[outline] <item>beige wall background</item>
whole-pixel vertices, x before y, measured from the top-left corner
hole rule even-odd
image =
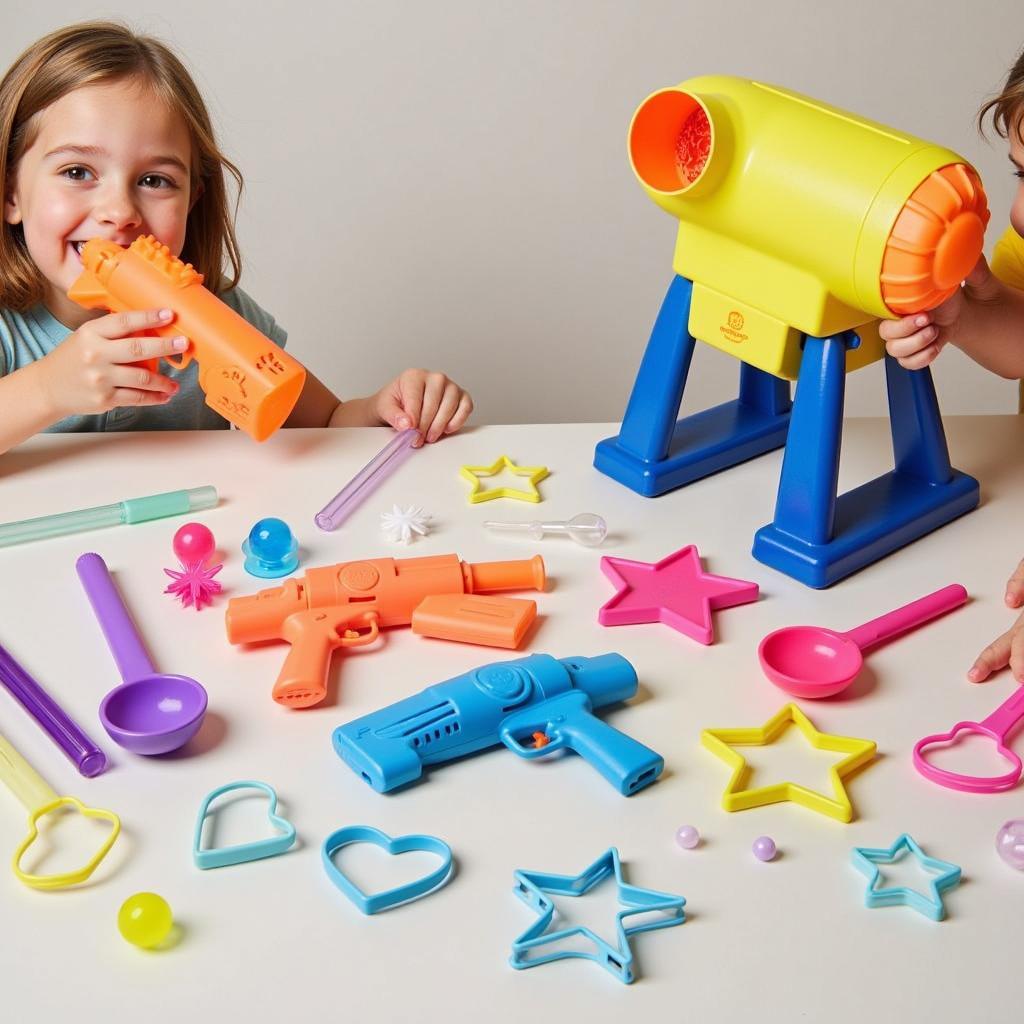
[[[729,2],[574,0],[387,2],[141,2],[105,7],[65,0],[34,4],[1,1],[0,61],[6,66],[30,41],[60,24],[110,16],[161,37],[179,51],[203,88],[226,149],[247,177],[238,226],[245,260],[243,286],[290,330],[290,349],[344,397],[370,392],[408,365],[442,368],[474,392],[478,422],[608,421],[620,419],[639,360],[670,275],[675,221],[648,201],[629,171],[623,139],[634,107],[651,90],[707,72],[730,73],[778,83],[950,146],[979,166],[994,206],[990,245],[1005,224],[1014,184],[1002,139],[986,145],[972,122],[979,103],[998,88],[1024,37],[1021,0],[975,0],[966,8],[923,0]],[[945,413],[996,413],[1016,410],[1016,389],[948,349],[935,371]],[[698,346],[684,408],[699,408],[735,396],[737,363],[705,346]],[[851,377],[847,412],[868,416],[884,412],[884,375],[877,364]]]

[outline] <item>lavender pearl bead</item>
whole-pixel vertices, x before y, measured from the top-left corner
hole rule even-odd
[[[700,838],[698,830],[694,827],[690,825],[681,825],[676,833],[676,841],[681,848],[688,849],[693,849],[699,844]]]
[[[777,850],[776,844],[772,838],[767,836],[760,836],[754,841],[752,849],[754,855],[759,861],[766,862],[771,861],[776,856]]]
[[[996,837],[996,849],[1000,856],[1009,866],[1018,870],[1024,870],[1024,819],[1014,819],[1006,822],[999,830]]]

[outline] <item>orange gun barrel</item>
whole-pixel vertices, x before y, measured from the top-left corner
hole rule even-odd
[[[167,358],[168,363],[181,370],[195,358],[199,365],[199,383],[211,408],[259,441],[265,440],[286,421],[303,388],[307,371],[300,364],[202,285],[202,274],[176,257],[152,236],[142,236],[125,249],[115,243],[98,238],[88,241],[82,251],[83,272],[67,294],[72,300],[88,308],[104,308],[114,311],[169,308],[176,314],[173,323],[152,331],[167,338],[183,333],[191,344],[178,360]]]
[[[542,558],[538,555],[530,559],[477,563],[462,563],[467,593],[484,593],[503,590],[528,589],[544,590],[546,582],[545,568]]]

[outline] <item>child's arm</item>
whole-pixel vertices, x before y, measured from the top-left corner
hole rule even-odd
[[[342,401],[312,374],[308,374],[306,384],[295,407],[285,423],[286,427],[329,427],[390,425],[399,430],[414,427],[419,430],[423,441],[432,442],[461,428],[473,409],[472,399],[466,391],[441,373],[410,368],[375,394],[366,397]]]
[[[43,430],[56,421],[51,412],[51,406],[40,371],[42,360],[0,378],[0,406],[4,411],[0,421],[0,455]]]
[[[0,454],[69,415],[102,413],[119,406],[158,405],[166,402],[178,391],[177,383],[144,367],[125,364],[181,353],[188,345],[186,339],[132,336],[146,329],[168,322],[173,314],[151,310],[104,316],[87,322],[42,359],[0,378]]]
[[[983,256],[961,288],[945,302],[930,312],[882,322],[879,329],[888,353],[907,369],[920,369],[933,362],[946,343],[951,342],[986,369],[1008,379],[1024,379],[1024,292],[1002,282],[994,276]]]

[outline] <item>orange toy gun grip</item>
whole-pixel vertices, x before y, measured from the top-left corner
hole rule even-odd
[[[283,636],[292,646],[274,686],[272,696],[277,703],[294,708],[312,707],[324,700],[327,692],[327,682],[333,650],[338,647],[360,646],[374,642],[379,634],[376,614],[368,615],[362,612],[331,618],[325,610],[313,610],[292,614],[284,624]]]
[[[327,681],[334,645],[326,638],[309,637],[306,641],[292,644],[272,691],[273,698],[277,703],[294,708],[305,708],[314,706],[324,700],[327,690]]]

